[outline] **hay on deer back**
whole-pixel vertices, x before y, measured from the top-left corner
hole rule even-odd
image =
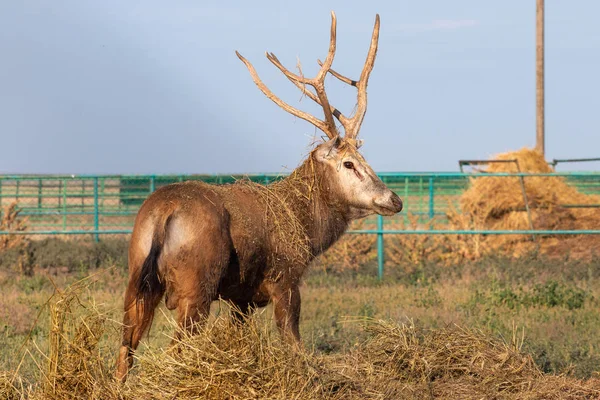
[[[311,156],[288,176],[267,185],[263,185],[247,179],[241,179],[230,185],[218,186],[215,190],[223,191],[223,199],[227,202],[229,198],[227,190],[236,190],[246,192],[257,202],[253,205],[256,212],[262,215],[262,226],[269,241],[271,254],[266,255],[273,259],[280,259],[300,265],[307,265],[313,256],[307,227],[313,223],[315,218],[319,218],[318,209],[313,201],[315,197],[319,195],[320,186]],[[253,231],[247,211],[234,202],[228,202],[228,211],[239,221],[246,224],[249,232]]]
[[[244,179],[236,182],[237,185],[242,185],[249,191],[256,194],[263,208],[264,222],[269,235],[276,244],[274,256],[281,256],[288,260],[303,263],[308,262],[310,253],[309,240],[305,227],[302,223],[302,214],[310,211],[297,205],[306,203],[306,198],[310,193],[303,193],[294,185],[287,182],[279,182],[268,185],[263,185]],[[289,177],[286,179],[294,179]]]

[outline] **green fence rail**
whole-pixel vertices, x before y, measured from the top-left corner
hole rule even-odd
[[[18,234],[23,235],[90,235],[98,241],[101,235],[129,234],[136,214],[140,206],[150,193],[167,184],[189,180],[197,180],[215,184],[227,184],[241,178],[246,178],[259,183],[267,184],[286,176],[279,174],[258,174],[251,175],[162,175],[128,176],[124,175],[108,176],[58,176],[0,175],[0,220],[6,207],[14,203],[20,211],[19,218],[27,218],[27,231],[17,232],[0,228],[0,235]],[[471,180],[483,177],[521,177],[526,180],[532,177],[560,177],[583,194],[600,195],[600,172],[535,174],[523,173],[379,173],[380,178],[404,200],[404,212],[393,217],[370,217],[364,224],[365,229],[356,230],[349,233],[378,234],[377,242],[381,275],[383,266],[383,234],[529,234],[537,235],[560,234],[599,234],[600,230],[542,231],[531,230],[513,231],[455,231],[428,226],[432,219],[443,223],[450,208],[459,209],[460,196],[469,186]],[[404,226],[409,226],[408,213],[416,218],[417,228],[396,229],[399,221],[405,222]],[[564,207],[600,207],[600,204],[565,204]]]

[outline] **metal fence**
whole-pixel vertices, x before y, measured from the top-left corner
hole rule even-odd
[[[210,183],[227,184],[244,177],[256,182],[267,184],[282,178],[282,174],[238,175],[205,175],[93,176],[0,176],[0,214],[9,204],[16,204],[20,218],[27,218],[27,231],[17,232],[0,229],[0,235],[16,234],[39,235],[90,235],[97,241],[103,234],[130,234],[136,213],[147,196],[161,186],[186,180],[198,180]],[[393,217],[374,217],[367,219],[360,230],[353,230],[348,233],[378,234],[378,249],[380,256],[380,274],[383,266],[383,235],[392,234],[600,234],[600,227],[596,230],[545,231],[539,230],[484,230],[457,231],[432,227],[429,223],[433,220],[443,223],[450,208],[459,209],[460,196],[470,184],[470,180],[485,176],[504,177],[563,177],[565,181],[583,193],[600,195],[600,172],[583,173],[562,173],[540,174],[516,173],[379,173],[382,180],[404,200],[404,212]],[[600,206],[587,204],[586,207]],[[413,216],[410,222],[408,214]],[[579,207],[572,204],[568,207]],[[397,224],[401,220],[405,224]]]

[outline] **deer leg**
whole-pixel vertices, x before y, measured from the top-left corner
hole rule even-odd
[[[190,334],[197,334],[203,324],[208,318],[210,311],[210,306],[213,299],[207,298],[202,298],[205,296],[198,296],[200,297],[188,298],[184,298],[180,299],[178,309],[177,307],[178,319],[178,324],[182,331],[186,331]],[[176,337],[180,338],[180,332]]]
[[[180,330],[174,335],[176,340],[181,339],[183,333],[186,332],[192,335],[197,334],[204,323],[208,319],[210,312],[210,308],[212,301],[216,300],[217,296],[218,279],[219,273],[214,273],[214,276],[204,274],[200,275],[185,274],[177,278],[179,286],[177,313],[177,319]],[[210,270],[217,270],[216,267]]]
[[[233,305],[231,315],[232,313],[232,318],[235,323],[243,324],[249,317],[253,313],[256,308],[255,304],[249,301],[233,301]]]
[[[274,313],[276,324],[281,334],[284,339],[294,343],[299,344],[300,342],[299,323],[301,307],[300,289],[296,285],[289,288],[284,289],[277,287],[273,288],[271,295],[274,307]]]
[[[130,280],[125,294],[124,309],[122,344],[119,351],[116,372],[116,378],[123,383],[126,379],[127,374],[133,363],[133,355],[138,346],[141,339],[148,327],[150,321],[144,321],[142,317],[143,315],[144,307],[156,308],[162,297],[162,294],[153,298],[150,304],[139,303],[136,298],[137,289],[136,285],[137,277],[132,276]]]

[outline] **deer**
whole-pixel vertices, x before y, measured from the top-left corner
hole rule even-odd
[[[125,291],[122,341],[117,360],[116,378],[124,382],[133,362],[133,355],[143,336],[152,323],[155,309],[164,297],[167,310],[176,310],[176,319],[181,331],[195,334],[209,315],[212,302],[221,299],[230,303],[236,311],[233,317],[243,319],[257,309],[272,304],[275,322],[281,336],[288,342],[300,344],[301,280],[312,261],[336,242],[344,233],[352,221],[374,214],[390,216],[402,211],[402,200],[382,182],[359,151],[362,142],[357,137],[367,109],[367,86],[377,53],[381,18],[377,15],[366,60],[359,79],[352,80],[331,69],[336,50],[336,15],[332,12],[328,53],[314,79],[296,74],[285,68],[273,53],[266,53],[267,58],[306,96],[323,108],[323,120],[291,106],[272,93],[259,77],[253,65],[236,50],[236,55],[247,68],[254,82],[264,95],[285,111],[312,124],[328,137],[311,150],[305,160],[289,174],[265,186],[242,180],[220,186],[191,180],[159,187],[143,203],[136,216],[128,250],[129,281]],[[325,89],[325,79],[328,74],[357,89],[357,104],[352,117],[345,116],[329,102]],[[334,117],[344,129],[344,136],[339,133]]]

